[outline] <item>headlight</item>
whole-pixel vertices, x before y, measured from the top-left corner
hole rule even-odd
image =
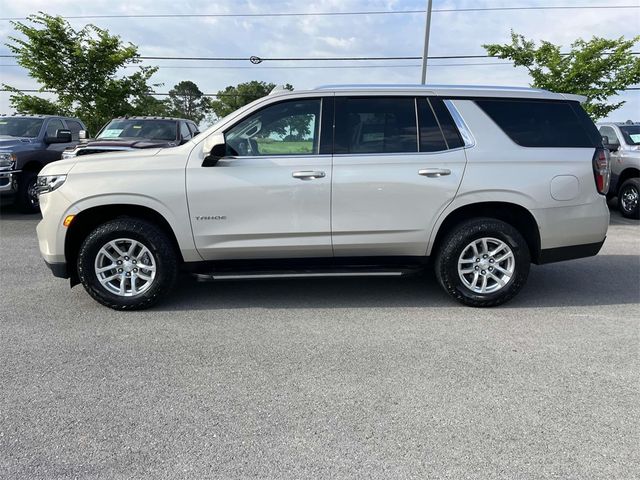
[[[73,158],[77,156],[76,150],[72,150],[70,151],[63,151],[62,155],[62,159]]]
[[[15,166],[16,156],[15,154],[8,152],[0,152],[0,169],[11,169]]]
[[[51,192],[57,189],[64,183],[66,179],[66,175],[53,175],[49,176],[37,176],[37,185],[38,195]]]

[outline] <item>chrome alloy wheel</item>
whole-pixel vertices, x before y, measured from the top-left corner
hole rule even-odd
[[[504,242],[495,238],[485,237],[473,241],[464,248],[458,260],[458,274],[464,285],[475,293],[485,294],[497,292],[506,286],[514,275],[515,267],[515,259],[512,249]]]
[[[40,206],[39,205],[38,189],[35,177],[32,182],[30,182],[27,188],[27,193],[29,202],[31,206],[35,208]]]
[[[94,267],[97,278],[104,288],[115,295],[129,297],[138,295],[150,288],[154,281],[156,274],[156,262],[149,249],[141,243],[133,239],[121,238],[107,242],[99,251],[96,257]]]
[[[621,194],[621,198],[620,200],[622,208],[627,212],[633,212],[637,208],[640,194],[636,188],[632,185],[626,187]]]

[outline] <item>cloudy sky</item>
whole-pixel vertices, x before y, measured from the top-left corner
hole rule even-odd
[[[70,20],[75,28],[91,22],[139,46],[140,55],[148,56],[200,57],[205,56],[266,57],[420,56],[423,51],[424,13],[409,14],[375,15],[218,18],[211,17],[167,18],[131,18]],[[511,29],[535,40],[543,39],[568,47],[576,38],[633,36],[640,33],[640,9],[582,9],[541,11],[433,12],[430,56],[485,55],[482,43],[506,43]],[[291,83],[297,89],[311,88],[317,85],[331,83],[418,83],[420,79],[419,60],[377,62],[265,62],[254,67],[248,62],[218,62],[155,60],[144,63],[161,67],[153,80],[164,85],[156,90],[165,92],[182,79],[193,80],[205,93],[214,93],[228,85],[256,79],[280,84]],[[312,2],[280,0],[237,0],[197,1],[139,0],[132,2],[113,0],[94,0],[87,2],[72,0],[22,0],[18,2],[1,1],[1,17],[21,17],[40,11],[62,15],[154,14],[287,13],[424,10],[427,0],[316,0]],[[467,60],[434,60],[429,63],[428,83],[505,85],[526,86],[529,80],[525,70],[496,59],[471,59]],[[434,0],[434,10],[486,7],[541,6],[640,5],[639,0]],[[20,88],[38,88],[38,84],[11,59],[0,58],[0,82]],[[640,91],[629,91],[620,96],[628,103],[612,115],[613,120],[640,119]],[[0,20],[0,54],[10,54],[5,44],[14,31],[8,21]],[[0,113],[10,112],[8,93],[0,91]],[[346,68],[356,66],[375,66],[375,68]]]

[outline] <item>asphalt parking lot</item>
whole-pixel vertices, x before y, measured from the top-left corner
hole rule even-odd
[[[66,282],[52,277],[39,256],[35,234],[36,217],[19,215],[6,206],[0,212],[0,479],[104,478],[219,478],[304,479],[309,478],[636,479],[640,466],[640,379],[640,224],[613,213],[608,240],[598,257],[532,268],[527,287],[511,304],[491,310],[468,309],[450,301],[431,277],[264,280],[200,283],[186,277],[174,295],[152,311],[128,313],[113,312],[93,302],[80,286],[70,290]]]

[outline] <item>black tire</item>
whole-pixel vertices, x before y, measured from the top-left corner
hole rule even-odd
[[[441,247],[437,253],[434,266],[437,280],[446,292],[453,298],[466,305],[474,307],[493,307],[504,303],[512,299],[520,290],[526,282],[530,267],[530,253],[527,243],[520,233],[512,226],[502,221],[491,218],[479,218],[460,223],[452,229],[440,243]],[[514,271],[510,278],[503,287],[493,293],[477,293],[464,284],[458,272],[458,261],[464,250],[474,241],[484,238],[494,238],[503,242],[512,250],[514,261]]]
[[[90,296],[100,303],[110,308],[118,310],[139,310],[148,308],[154,305],[172,289],[176,281],[178,269],[178,259],[175,249],[166,234],[159,228],[153,224],[141,219],[126,217],[120,217],[99,226],[88,235],[81,245],[77,261],[77,268],[79,279]],[[96,258],[101,248],[110,241],[122,238],[131,239],[142,243],[154,257],[156,265],[155,277],[149,287],[142,293],[131,296],[121,296],[111,292],[100,283],[95,268]]]
[[[18,186],[15,201],[17,209],[22,213],[38,213],[40,210],[37,194],[34,195],[37,178],[37,172],[29,171],[24,171],[18,179]]]
[[[640,219],[640,179],[636,178],[632,178],[625,181],[620,187],[618,191],[618,209],[624,217],[636,219]]]

